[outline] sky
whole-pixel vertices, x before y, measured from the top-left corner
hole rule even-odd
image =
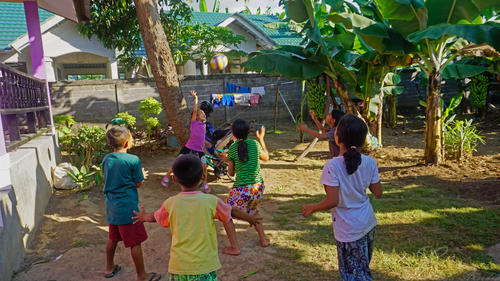
[[[226,8],[228,8],[230,13],[239,12],[246,9],[245,8],[247,5],[254,14],[257,10],[260,6],[263,13],[268,8],[266,7],[271,7],[272,14],[282,12],[283,10],[279,5],[279,0],[237,0],[239,1],[233,0],[221,0],[220,7],[220,12],[225,12]],[[191,1],[185,0],[189,5],[194,8],[195,11],[199,11],[199,2],[196,0],[189,0]],[[207,7],[208,11],[212,10],[215,0],[206,0]]]

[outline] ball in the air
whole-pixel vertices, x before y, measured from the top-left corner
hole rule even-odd
[[[210,64],[210,65],[212,69],[221,71],[225,69],[227,66],[228,62],[228,58],[223,54],[217,54],[211,59]]]

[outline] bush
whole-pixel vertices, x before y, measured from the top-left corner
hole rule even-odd
[[[120,112],[115,115],[115,118],[120,118],[124,120],[127,126],[129,126],[133,129],[135,129],[136,119],[137,118],[127,112]]]
[[[155,135],[156,130],[162,126],[157,117],[161,113],[162,109],[161,103],[152,97],[144,99],[140,102],[139,111],[142,113],[141,118],[145,121],[146,125],[147,135],[150,136]]]
[[[77,166],[84,166],[89,167],[93,165],[100,165],[104,156],[109,152],[106,136],[106,131],[96,126],[86,126],[84,125],[77,130],[76,134],[71,134],[67,151],[71,156],[73,164]]]
[[[472,152],[476,151],[476,147],[478,142],[485,143],[482,137],[480,136],[475,124],[473,124],[473,119],[467,120],[452,120],[446,124],[444,134],[446,156],[452,159],[456,159],[457,161],[461,161],[464,157],[471,156]]]
[[[53,120],[56,127],[58,128],[62,127],[66,127],[70,128],[76,123],[73,117],[74,116],[61,115],[57,115],[59,116],[53,116]]]

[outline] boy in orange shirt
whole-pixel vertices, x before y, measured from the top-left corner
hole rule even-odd
[[[221,267],[218,255],[217,236],[215,227],[214,218],[227,223],[233,217],[244,220],[253,225],[263,220],[257,213],[250,215],[236,208],[232,208],[214,195],[205,194],[198,190],[198,184],[202,176],[203,167],[199,158],[192,155],[180,155],[173,164],[173,180],[181,185],[182,192],[175,196],[168,198],[156,212],[147,214],[141,206],[141,213],[135,212],[135,223],[150,222],[156,222],[165,227],[170,226],[172,238],[168,271],[171,277],[167,280],[188,280],[192,281],[201,280],[212,281],[217,279],[216,271]]]

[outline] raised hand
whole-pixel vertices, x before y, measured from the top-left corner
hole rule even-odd
[[[266,130],[264,126],[261,126],[260,130],[256,130],[256,135],[257,139],[262,140],[263,140],[266,133]]]
[[[147,213],[145,211],[144,206],[140,205],[139,208],[140,208],[140,212],[133,210],[133,213],[137,216],[132,217],[133,221],[134,220],[133,224],[140,222],[146,222],[146,215]]]
[[[312,119],[316,119],[316,117],[313,110],[309,110],[309,113]]]
[[[191,89],[190,94],[193,98],[197,98],[197,92],[193,90],[192,91]]]

